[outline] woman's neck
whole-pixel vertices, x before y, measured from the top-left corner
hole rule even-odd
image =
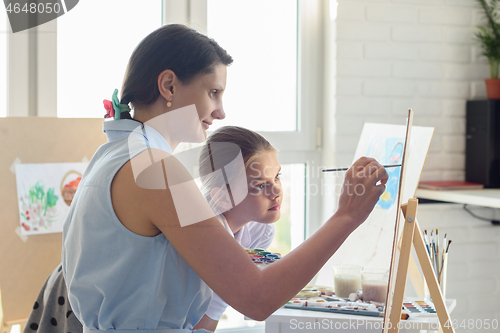
[[[160,98],[158,98],[157,101],[149,105],[143,106],[136,106],[134,109],[134,114],[133,119],[137,120],[144,124],[147,123],[147,125],[151,127],[160,133],[165,139],[169,145],[173,152],[180,142],[176,140],[170,135],[172,127],[176,127],[175,126],[174,122],[162,122],[162,124],[153,120],[151,120],[165,113],[164,109],[161,104],[162,102]]]

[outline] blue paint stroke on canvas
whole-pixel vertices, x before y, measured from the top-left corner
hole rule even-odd
[[[388,165],[401,164],[404,146],[404,138],[377,138],[372,140],[367,152],[367,156],[372,157],[384,165]],[[400,176],[401,167],[395,167],[393,168],[386,168],[389,176],[385,191],[381,196],[376,205],[384,209],[390,209],[395,202],[397,196]]]

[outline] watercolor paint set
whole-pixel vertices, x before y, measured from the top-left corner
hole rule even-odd
[[[376,308],[378,307],[374,304],[364,303],[360,301],[353,302],[349,302],[346,300],[327,297],[321,297],[299,298],[292,298],[284,307],[290,309],[297,309],[304,310],[328,312],[344,314],[361,315],[366,316],[383,317],[383,307]]]
[[[262,268],[275,262],[280,259],[281,259],[281,254],[277,253],[273,253],[265,250],[263,249],[256,248],[252,249],[245,249],[245,250],[255,264],[260,268]]]
[[[349,299],[336,297],[332,287],[315,286],[308,285],[285,305],[284,308],[290,309],[329,312],[333,313],[357,315],[379,317],[383,317],[385,308],[385,304],[372,301],[364,302],[360,293],[358,294],[351,294],[351,296],[361,296],[359,297],[353,297]],[[404,303],[415,309],[421,309],[425,312],[429,304],[420,299],[414,299],[406,300],[406,298]],[[404,310],[400,318],[406,320],[416,311]]]
[[[411,315],[420,316],[437,316],[436,310],[434,306],[430,301],[422,299],[415,299],[410,300],[406,299],[403,303],[403,310],[404,310],[408,311]]]

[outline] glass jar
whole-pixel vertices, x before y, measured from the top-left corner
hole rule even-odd
[[[363,301],[366,302],[373,301],[381,303],[385,303],[387,294],[389,270],[385,269],[362,269],[362,285]]]
[[[334,285],[335,295],[340,298],[349,298],[350,293],[354,293],[359,290],[361,290],[361,266],[355,265],[341,264],[343,265],[337,265],[333,267],[334,273]]]

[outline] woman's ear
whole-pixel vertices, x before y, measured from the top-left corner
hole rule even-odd
[[[228,192],[226,188],[222,189],[218,187],[214,187],[210,192],[210,196],[211,196],[213,202],[215,202],[222,214],[223,211],[224,212],[229,211],[232,207]]]
[[[169,102],[171,102],[173,98],[174,88],[174,83],[177,79],[175,74],[172,70],[168,69],[160,73],[158,77],[158,86],[160,94]]]

